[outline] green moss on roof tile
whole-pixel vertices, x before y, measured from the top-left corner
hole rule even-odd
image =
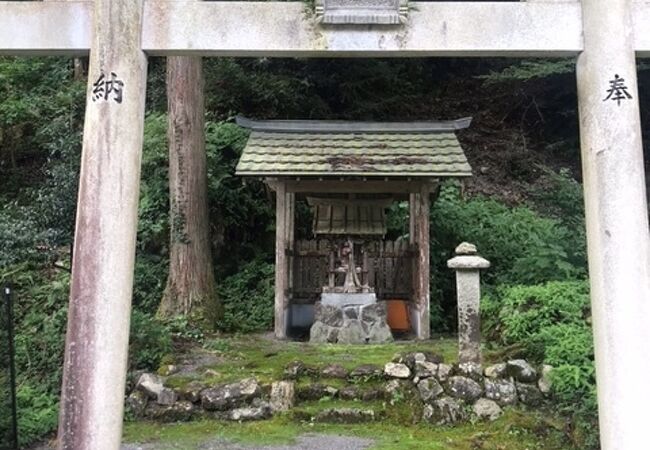
[[[307,131],[291,130],[253,129],[236,169],[236,174],[244,176],[411,176],[436,177],[471,177],[471,168],[453,130],[398,131],[393,123],[388,132],[379,132],[373,127],[368,127],[368,131],[352,131],[350,126],[340,132],[321,131],[316,127]]]

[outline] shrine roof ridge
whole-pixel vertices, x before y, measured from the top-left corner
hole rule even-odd
[[[387,122],[331,120],[259,120],[249,119],[238,115],[235,122],[242,127],[257,131],[292,133],[344,133],[348,132],[369,133],[432,133],[453,131],[468,128],[472,122],[472,117],[467,117],[454,120],[440,121]]]

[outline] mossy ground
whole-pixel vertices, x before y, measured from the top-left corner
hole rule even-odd
[[[168,445],[172,448],[194,449],[205,442],[221,439],[237,442],[256,444],[275,444],[290,443],[298,436],[305,433],[334,434],[370,438],[375,441],[374,449],[425,450],[429,449],[488,450],[550,450],[569,449],[563,430],[566,424],[550,412],[529,411],[518,408],[506,409],[505,414],[495,422],[468,423],[452,427],[413,423],[422,414],[408,397],[388,400],[348,401],[326,398],[318,401],[301,402],[290,412],[267,421],[243,423],[236,423],[207,420],[176,424],[164,424],[145,422],[133,422],[125,424],[125,441],[141,443],[156,442],[162,450]],[[416,351],[432,352],[441,356],[449,363],[456,362],[457,342],[453,337],[440,338],[424,342],[398,342],[388,345],[313,345],[302,342],[279,342],[266,335],[238,335],[206,338],[201,349],[187,348],[187,354],[211,352],[219,362],[205,365],[198,364],[193,372],[170,376],[166,384],[179,387],[192,380],[198,379],[206,383],[222,383],[253,376],[263,384],[283,378],[284,368],[292,361],[299,360],[311,367],[318,368],[335,362],[350,370],[362,364],[376,364],[381,366],[392,359],[395,354]],[[376,415],[375,422],[350,425],[315,423],[310,419],[323,409],[346,407],[374,410]],[[328,379],[317,382],[341,388],[346,382],[342,380]],[[498,350],[483,353],[487,363],[499,356]],[[300,378],[298,386],[313,383],[310,378]],[[367,388],[377,384],[376,380],[368,380],[362,387]],[[175,355],[173,359],[180,360],[186,355]]]
[[[222,383],[253,376],[263,383],[282,378],[283,369],[292,361],[299,360],[312,367],[320,367],[337,362],[349,370],[363,364],[376,364],[382,366],[391,360],[396,353],[406,353],[416,351],[432,352],[443,357],[445,362],[453,363],[456,359],[457,349],[456,339],[449,337],[440,338],[427,341],[397,341],[393,344],[381,345],[353,345],[313,344],[289,341],[279,342],[266,335],[252,334],[214,337],[206,338],[202,349],[214,352],[219,358],[219,363],[197,367],[196,373],[175,375],[168,378],[168,384],[177,387],[197,378],[208,383]],[[488,351],[485,356],[487,361],[491,360],[491,355]]]
[[[205,421],[176,424],[162,424],[142,422],[125,424],[124,438],[126,442],[159,443],[162,450],[167,445],[190,450],[209,440],[221,439],[250,444],[283,444],[293,442],[297,436],[306,433],[316,433],[363,437],[372,439],[376,442],[372,448],[378,450],[563,450],[572,448],[565,443],[562,431],[563,423],[539,412],[526,412],[519,410],[509,410],[497,421],[489,423],[469,423],[453,427],[427,425],[423,424],[407,426],[386,421],[380,421],[364,424],[345,425],[323,424],[293,420],[290,415],[277,417],[269,421],[240,423],[229,423],[214,421]]]

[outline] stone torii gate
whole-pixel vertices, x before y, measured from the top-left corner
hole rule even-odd
[[[539,0],[523,2],[413,2],[381,25],[332,25],[346,18],[307,13],[302,2],[211,2],[168,0],[89,0],[34,2],[0,1],[0,55],[90,55],[87,103],[59,434],[59,449],[118,449],[120,444],[133,273],[147,66],[147,55],[310,57],[540,56],[578,56],[577,75],[588,246],[602,448],[632,450],[648,448],[646,409],[650,399],[650,385],[645,379],[650,370],[650,250],[635,57],[650,57],[650,2],[626,0]]]

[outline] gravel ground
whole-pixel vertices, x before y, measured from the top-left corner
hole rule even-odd
[[[372,440],[353,437],[343,436],[312,434],[306,434],[297,438],[295,444],[291,444],[267,446],[237,444],[222,439],[210,440],[204,442],[194,449],[189,449],[178,444],[170,443],[128,444],[123,445],[121,450],[364,450],[369,448],[373,444]],[[51,447],[45,446],[34,447],[33,450],[51,450]]]

